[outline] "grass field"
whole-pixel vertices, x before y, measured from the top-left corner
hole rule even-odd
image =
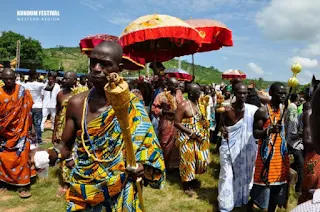
[[[205,174],[201,175],[198,179],[202,182],[202,186],[200,189],[196,190],[197,196],[190,198],[185,195],[180,186],[179,173],[172,173],[168,174],[167,181],[165,188],[161,190],[152,189],[148,187],[144,189],[145,206],[147,211],[162,212],[176,211],[191,212],[217,212],[217,198],[218,190],[217,190],[219,171],[219,159],[217,154],[212,154],[212,161],[209,168]],[[19,198],[17,192],[11,191],[4,195],[0,195],[0,211],[7,212],[61,212],[65,211],[65,203],[64,198],[60,198],[56,197],[56,193],[59,186],[59,179],[58,181],[59,172],[59,168],[50,168],[50,174],[48,179],[38,179],[31,187],[32,197],[25,200]],[[289,208],[286,210],[277,210],[280,211],[288,211],[296,206],[297,198],[292,192],[289,201]],[[46,131],[42,137],[48,142],[42,146],[45,148],[51,146],[50,137],[51,139],[51,131]],[[245,209],[237,209],[233,211],[240,212],[245,211]],[[212,152],[214,152],[214,147],[211,148]]]

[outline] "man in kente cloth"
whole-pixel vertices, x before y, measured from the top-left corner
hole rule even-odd
[[[51,165],[60,160],[66,160],[68,166],[72,168],[69,180],[70,186],[65,197],[68,203],[67,211],[106,211],[141,211],[136,188],[134,182],[137,177],[143,177],[145,185],[149,184],[152,188],[160,188],[164,186],[165,180],[165,168],[161,148],[153,129],[152,125],[141,101],[132,93],[130,97],[129,115],[130,119],[129,121],[133,145],[138,166],[134,171],[126,169],[126,160],[124,142],[122,138],[121,129],[113,108],[109,105],[108,100],[105,94],[104,87],[108,82],[107,77],[110,73],[122,71],[123,66],[122,61],[122,47],[117,42],[105,41],[95,47],[90,56],[90,80],[95,87],[89,91],[79,94],[71,98],[68,103],[66,117],[66,125],[62,137],[60,145],[52,150],[48,150]],[[73,145],[78,145],[75,160],[72,157]]]
[[[200,186],[200,182],[194,178],[196,174],[201,174],[205,172],[209,163],[210,158],[209,147],[210,147],[209,136],[209,123],[206,119],[205,107],[203,105],[199,105],[198,101],[201,94],[201,89],[199,85],[195,84],[190,84],[188,88],[188,96],[189,100],[184,101],[178,105],[177,111],[175,117],[175,125],[178,130],[177,137],[177,144],[179,147],[181,157],[179,170],[184,192],[190,196],[194,196],[194,189],[199,188]]]
[[[177,93],[178,84],[179,86],[179,81],[175,78],[168,78],[167,83],[168,91],[164,91],[157,95],[153,103],[152,107],[152,111],[155,117],[160,119],[159,121],[158,134],[166,165],[166,169],[169,170],[178,169],[180,160],[179,151],[175,144],[176,138],[175,139],[176,134],[176,130],[174,124],[174,117],[176,112],[177,106],[184,100],[180,89]]]
[[[65,118],[68,101],[71,97],[75,95],[73,91],[76,86],[77,82],[77,76],[76,72],[72,71],[70,71],[65,73],[63,78],[62,81],[62,85],[63,89],[59,92],[57,96],[56,114],[56,119],[54,123],[54,128],[52,136],[52,142],[55,144],[59,144],[61,140],[62,133],[64,129],[65,125]]]
[[[28,90],[27,90],[22,86],[15,84],[16,78],[15,74],[12,69],[6,68],[3,71],[3,80],[5,85],[0,88],[0,182],[0,194],[6,191],[6,184],[14,185],[19,187],[18,191],[21,198],[27,198],[31,196],[29,184],[30,184],[30,177],[32,177],[31,168],[29,165],[29,161],[30,143],[29,134],[32,124],[31,110],[33,103],[32,97]]]
[[[65,72],[62,82],[63,89],[57,94],[56,116],[54,124],[54,128],[52,137],[52,141],[54,145],[58,145],[61,141],[62,133],[65,127],[66,123],[66,117],[67,105],[70,98],[83,91],[89,90],[86,88],[88,87],[76,87],[77,81],[77,76],[76,72],[73,71]],[[64,195],[68,188],[68,181],[69,175],[70,170],[66,167],[64,163],[61,163],[62,175],[63,184],[61,188],[60,187],[56,196],[60,196]]]
[[[220,155],[220,170],[218,190],[219,194],[218,196],[219,208],[220,212],[230,212],[236,207],[241,207],[247,204],[249,200],[250,191],[253,185],[253,178],[257,149],[257,145],[254,137],[253,136],[253,131],[254,115],[258,108],[256,106],[245,103],[248,93],[247,86],[242,83],[237,83],[235,87],[234,93],[236,101],[227,106],[224,113],[221,116],[221,129],[223,138],[219,149]]]
[[[280,207],[286,207],[288,196],[288,190],[289,170],[290,166],[286,141],[284,136],[284,128],[283,123],[279,123],[283,112],[283,103],[285,102],[287,91],[286,87],[282,83],[276,82],[271,85],[269,92],[271,100],[267,107],[260,107],[255,114],[254,121],[254,132],[253,134],[256,139],[259,139],[258,144],[258,148],[254,178],[254,184],[251,192],[250,209],[253,203],[261,209],[268,209],[269,212],[274,212],[277,206]]]

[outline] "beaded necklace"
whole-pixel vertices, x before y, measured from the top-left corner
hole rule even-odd
[[[85,103],[82,114],[81,127],[82,132],[81,135],[81,139],[83,147],[85,150],[88,156],[92,158],[94,161],[104,163],[108,163],[114,160],[118,157],[122,150],[124,146],[124,142],[123,141],[119,150],[113,158],[106,160],[101,159],[97,158],[94,148],[93,141],[90,137],[87,127],[87,118],[86,120],[87,114],[87,110],[89,106],[89,100],[95,88],[92,88],[89,93],[87,97],[85,99]],[[90,141],[90,146],[93,152],[93,154],[91,154],[86,146],[84,137],[85,135],[87,136],[89,143]],[[111,107],[110,105],[109,107]]]

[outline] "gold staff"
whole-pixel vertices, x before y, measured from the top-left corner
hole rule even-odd
[[[105,93],[109,102],[111,105],[119,122],[122,133],[123,140],[125,144],[126,155],[127,169],[132,170],[137,169],[138,165],[136,161],[135,155],[132,142],[130,129],[129,122],[129,114],[128,110],[130,101],[130,93],[128,84],[116,73],[111,73],[108,78],[109,82],[105,87]],[[142,178],[137,178],[136,183],[139,200],[142,211],[145,211],[144,208],[142,192],[141,184]]]

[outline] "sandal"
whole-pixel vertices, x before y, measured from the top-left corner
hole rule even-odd
[[[1,187],[0,190],[0,194],[3,194],[7,192],[8,191],[5,187]]]
[[[184,193],[190,197],[192,197],[196,195],[196,193],[191,189],[188,189],[184,190]]]
[[[24,199],[27,198],[31,197],[31,192],[29,191],[25,188],[20,188],[19,190],[18,188],[19,196],[19,197]]]

